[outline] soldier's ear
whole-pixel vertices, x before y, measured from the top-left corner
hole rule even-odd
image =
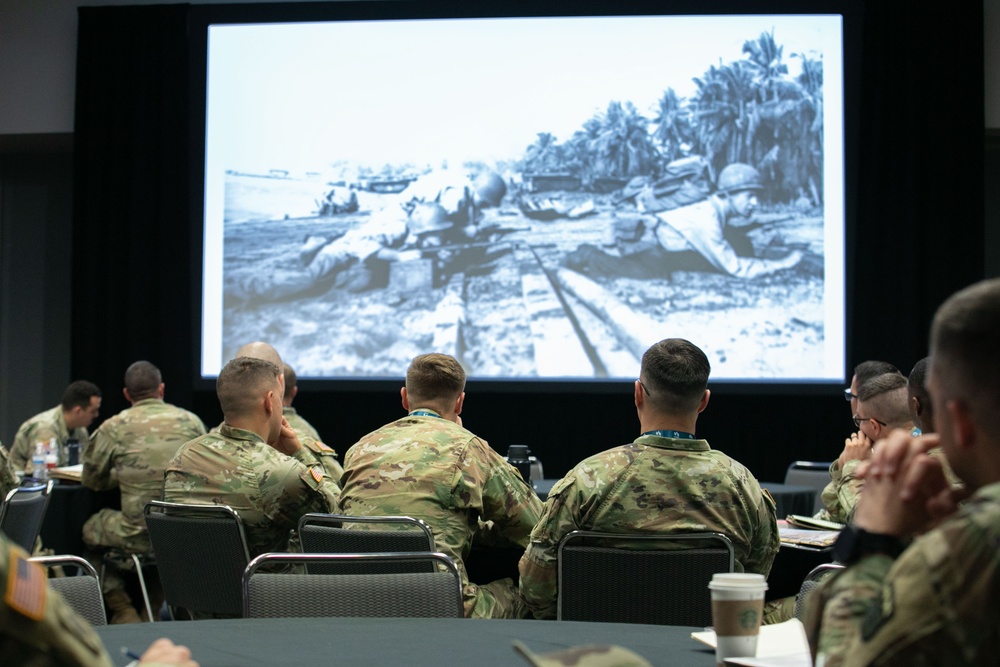
[[[706,389],[703,395],[699,404],[698,411],[699,414],[705,410],[709,402],[711,393],[710,390]]]
[[[410,408],[409,407],[409,403],[407,393],[405,386],[400,389],[402,408],[408,412],[409,412]]]

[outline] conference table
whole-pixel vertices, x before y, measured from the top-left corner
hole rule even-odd
[[[121,653],[124,646],[141,654],[155,638],[166,637],[191,649],[194,658],[203,667],[241,667],[293,665],[337,665],[365,666],[406,665],[415,667],[465,664],[525,666],[529,664],[511,647],[514,640],[522,641],[534,654],[558,651],[574,646],[614,644],[628,648],[657,666],[684,667],[710,667],[715,664],[714,651],[690,638],[690,633],[702,628],[634,624],[523,620],[477,620],[453,618],[298,618],[179,621],[95,627],[115,665],[126,665],[130,660]]]

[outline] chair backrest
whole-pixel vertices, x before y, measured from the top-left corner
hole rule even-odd
[[[48,579],[50,589],[57,591],[75,611],[93,626],[105,626],[107,622],[100,580],[96,569],[87,561],[81,557],[69,555],[33,557],[29,559],[46,567],[71,566],[78,568],[81,573],[77,576],[65,576]]]
[[[461,578],[456,565],[448,556],[441,553],[396,552],[392,553],[347,554],[269,553],[253,558],[243,574],[243,609],[245,617],[463,617],[463,607]],[[274,563],[311,563],[349,560],[354,561],[421,561],[429,563],[436,571],[374,574],[309,574],[256,572],[262,565]]]
[[[813,515],[823,508],[822,497],[822,492],[831,480],[829,469],[832,462],[798,461],[794,461],[787,467],[784,483],[787,485],[806,486],[814,488],[816,492],[814,500]]]
[[[819,565],[809,572],[805,578],[796,597],[794,609],[794,617],[800,620],[804,620],[806,600],[811,592],[836,571],[844,568],[843,565],[835,563],[824,563]]]
[[[241,577],[249,560],[249,552],[242,522],[236,512],[228,506],[214,505],[189,505],[152,501],[145,506],[144,514],[159,573],[165,599],[170,606],[204,613],[242,615]]]
[[[558,550],[558,585],[557,618],[561,620],[642,623],[669,625],[702,626],[711,625],[711,606],[708,585],[714,573],[734,571],[734,548],[730,539],[719,533],[639,534],[616,534],[574,530],[561,540]]]
[[[50,480],[47,483],[35,486],[23,486],[11,490],[0,506],[0,528],[10,539],[29,553],[33,551],[45,515],[54,481]]]
[[[300,518],[298,529],[303,551],[310,553],[342,553],[431,552],[435,550],[432,530],[425,521],[406,516],[353,516],[310,513]],[[315,574],[367,574],[435,571],[434,564],[427,560],[334,560],[308,565],[308,572]],[[386,530],[345,528],[344,523],[386,526]]]

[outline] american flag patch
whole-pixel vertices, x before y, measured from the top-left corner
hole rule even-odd
[[[323,471],[320,470],[312,466],[309,470],[312,476],[317,483],[321,483],[323,479],[324,475]]]
[[[11,547],[8,558],[9,566],[8,578],[5,596],[5,600],[9,608],[32,620],[40,621],[44,616],[47,592],[47,584],[45,572],[41,566],[28,560],[26,554],[18,548]]]

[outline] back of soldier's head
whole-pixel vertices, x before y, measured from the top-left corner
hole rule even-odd
[[[901,374],[897,367],[888,362],[876,360],[867,360],[858,364],[854,370],[854,374],[857,378],[856,385],[859,391],[861,386],[868,381],[880,375],[893,373],[897,374]]]
[[[287,364],[283,364],[284,386],[285,384],[284,394],[284,398],[287,399],[294,396],[297,383],[297,375],[293,368]]]
[[[127,368],[124,378],[125,388],[133,400],[140,400],[157,395],[162,379],[160,370],[154,365],[147,361],[136,361]]]
[[[932,406],[926,384],[926,378],[929,362],[929,357],[925,357],[917,361],[907,378],[908,390],[908,396],[910,400],[911,415],[915,422],[919,421],[921,428],[926,431],[932,431],[933,417]],[[913,413],[913,398],[920,402],[920,415]]]
[[[687,340],[677,338],[661,340],[649,348],[644,354],[641,363],[640,378],[648,394],[647,403],[658,412],[671,415],[681,415],[696,412],[706,389],[710,371],[710,363],[702,350]]]
[[[273,346],[265,342],[257,341],[242,346],[236,353],[235,357],[248,357],[266,360],[281,369],[284,365],[279,353]]]
[[[61,404],[62,409],[68,411],[75,407],[80,407],[85,409],[90,406],[92,397],[102,397],[100,389],[94,383],[84,380],[79,380],[73,382],[67,386],[62,395]]]
[[[415,357],[408,368],[406,376],[406,390],[411,403],[451,403],[464,391],[466,380],[466,373],[458,361],[453,356],[437,353],[431,353]]]
[[[943,395],[934,397],[940,406],[944,400],[961,400],[967,405],[980,427],[996,441],[1000,442],[1000,365],[1000,279],[991,279],[967,287],[949,298],[937,311],[931,329],[931,357],[930,370],[932,390]]]
[[[278,391],[281,372],[278,366],[268,361],[252,357],[237,357],[226,364],[219,374],[216,385],[218,400],[226,418],[249,416],[253,413],[261,398],[269,391]]]
[[[869,379],[858,386],[858,415],[868,419],[875,419],[885,424],[887,428],[895,428],[907,425],[911,422],[908,406],[908,400],[907,379],[898,372],[888,372]]]

